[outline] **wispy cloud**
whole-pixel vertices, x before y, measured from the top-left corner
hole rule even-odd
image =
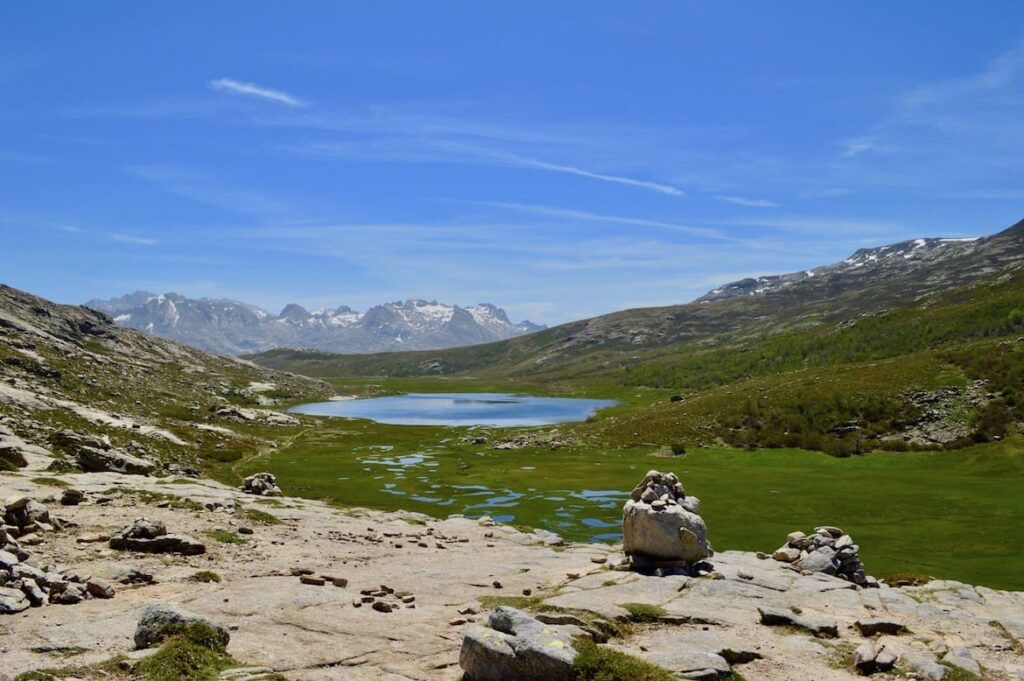
[[[125,171],[154,184],[166,192],[203,204],[233,213],[254,216],[260,218],[273,217],[280,218],[286,216],[290,210],[283,202],[257,191],[225,185],[222,181],[209,177],[205,174],[167,166],[128,166]]]
[[[737,205],[751,207],[764,207],[771,208],[778,207],[777,203],[771,201],[760,199],[754,199],[737,196],[725,195],[714,195],[718,200]]]
[[[154,246],[159,244],[158,240],[151,238],[128,234],[118,233],[109,234],[109,239],[115,242],[146,246]]]
[[[308,106],[305,102],[289,93],[260,86],[254,83],[239,81],[227,78],[220,78],[209,82],[209,87],[216,91],[251,96],[287,105],[293,107],[303,107]]]
[[[591,171],[569,165],[563,165],[551,163],[534,159],[513,156],[509,159],[523,166],[584,177],[614,183],[648,189],[672,196],[684,196],[685,192],[678,188],[669,185],[622,176],[605,174]]]
[[[554,218],[570,220],[577,220],[618,224],[669,230],[715,240],[732,241],[733,239],[719,230],[686,225],[664,221],[613,215],[600,214],[586,211],[542,205],[500,202],[486,202],[485,205]]]

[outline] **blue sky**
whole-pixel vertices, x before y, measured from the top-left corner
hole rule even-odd
[[[999,231],[1024,215],[1024,2],[776,3],[602,2],[379,2],[3,3],[0,12],[0,281],[66,303],[139,289],[241,299],[276,310],[292,300],[310,307],[370,304],[413,297],[458,303],[495,302],[517,317],[550,324],[629,307],[684,303],[720,283],[744,276],[802,269],[840,259],[859,247],[924,236],[973,236]]]

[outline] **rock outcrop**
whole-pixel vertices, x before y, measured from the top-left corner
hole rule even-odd
[[[118,535],[111,538],[109,544],[111,549],[148,553],[175,553],[183,555],[196,555],[206,553],[205,545],[192,538],[181,535],[168,534],[165,523],[138,517],[130,526],[123,529]]]
[[[134,475],[149,475],[155,472],[157,466],[152,462],[112,446],[109,436],[101,436],[84,435],[65,429],[51,435],[50,441],[67,454],[73,457],[81,469],[86,472],[113,472]]]
[[[700,502],[696,497],[686,496],[683,486],[674,473],[661,473],[652,469],[634,490],[623,508],[623,534],[624,550],[638,566],[671,564],[686,565],[700,561],[713,555],[707,536],[707,530],[703,519],[699,514]]]

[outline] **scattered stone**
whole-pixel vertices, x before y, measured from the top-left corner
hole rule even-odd
[[[385,613],[389,613],[393,610],[393,606],[383,601],[374,601],[371,606],[374,610]]]
[[[254,535],[254,530],[247,526],[239,526],[237,529],[238,534],[243,535]]]
[[[308,585],[321,586],[325,586],[326,580],[321,577],[305,574],[299,577],[301,583]]]

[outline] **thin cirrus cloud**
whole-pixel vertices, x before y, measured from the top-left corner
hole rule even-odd
[[[159,244],[159,240],[129,234],[117,233],[109,234],[110,241],[135,245],[150,246],[154,246]]]
[[[215,91],[224,92],[254,97],[295,107],[303,107],[308,106],[304,101],[288,93],[282,91],[264,87],[253,83],[226,78],[220,78],[209,82],[209,87]]]
[[[715,198],[721,201],[737,205],[749,207],[761,207],[772,208],[779,207],[777,203],[771,201],[760,199],[754,199],[736,196],[726,195],[716,195]]]

